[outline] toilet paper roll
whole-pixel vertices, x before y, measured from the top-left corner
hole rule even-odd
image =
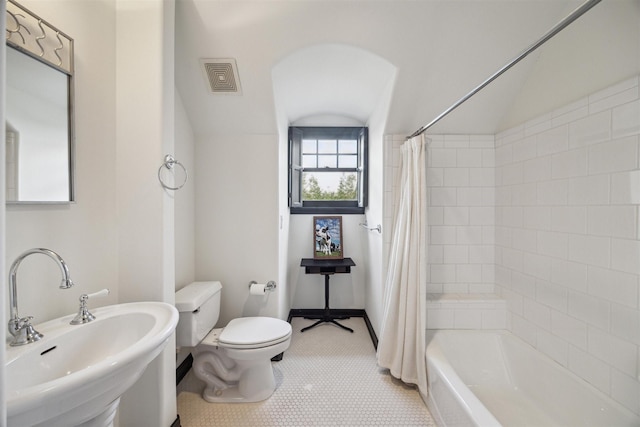
[[[252,283],[250,287],[250,294],[253,295],[257,295],[264,296],[266,292],[266,284],[264,284]]]

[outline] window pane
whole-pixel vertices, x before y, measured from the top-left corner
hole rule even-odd
[[[311,140],[307,139],[303,139],[302,141],[302,145],[303,153],[316,153],[317,151],[316,144],[316,140],[314,139]]]
[[[337,153],[337,141],[335,140],[318,140],[318,153],[324,153],[322,154],[331,153]]]
[[[318,158],[318,167],[321,168],[327,167],[328,168],[336,168],[337,166],[337,156],[333,155],[319,155]]]
[[[338,167],[341,168],[357,168],[357,155],[342,155],[338,156]]]
[[[357,193],[358,189],[356,172],[303,172],[303,200],[357,200]]]
[[[302,166],[305,168],[316,168],[317,166],[316,162],[317,156],[315,155],[303,155],[302,158]]]
[[[357,154],[357,140],[340,140],[339,143],[339,153],[342,154]]]

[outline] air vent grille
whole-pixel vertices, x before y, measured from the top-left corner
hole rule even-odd
[[[241,94],[241,90],[236,63],[234,59],[203,59],[201,61],[206,80],[207,80],[210,91],[214,94]]]

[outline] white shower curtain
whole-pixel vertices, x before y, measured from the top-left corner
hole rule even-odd
[[[377,350],[378,365],[389,369],[391,375],[407,383],[416,384],[423,399],[427,397],[427,383],[425,353],[427,258],[427,228],[426,173],[427,143],[421,134],[405,142],[401,147],[402,159],[400,174],[400,193],[397,199],[394,215],[394,222],[388,269],[385,286],[383,323]]]

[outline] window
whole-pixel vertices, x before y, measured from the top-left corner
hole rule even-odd
[[[367,198],[367,147],[368,131],[366,127],[289,127],[289,205],[291,214],[310,214],[314,213],[333,214],[363,214],[366,206]]]

